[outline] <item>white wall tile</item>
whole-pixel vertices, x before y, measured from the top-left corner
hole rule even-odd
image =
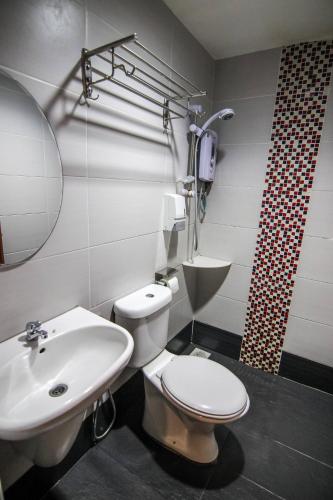
[[[286,336],[282,350],[329,366],[333,366],[333,351],[332,347],[333,343],[333,327],[311,321],[306,320],[292,316],[290,316],[288,322]]]
[[[235,112],[235,116],[230,120],[224,121],[219,119],[216,125],[220,139],[220,144],[236,144],[259,143],[268,143],[270,140],[275,96],[266,96],[262,97],[216,102],[214,105],[214,111],[224,108],[233,108]]]
[[[161,57],[170,62],[170,51],[172,31],[171,27],[174,21],[174,18],[164,3],[153,0],[146,0],[142,3],[135,0],[88,0],[88,9],[107,21],[124,36],[137,32],[139,36],[139,40],[151,50],[155,52]],[[108,41],[112,42],[113,38]]]
[[[205,50],[190,34],[177,19],[175,22],[173,46],[172,49],[172,66],[182,75],[186,77],[192,82],[201,90],[207,90],[210,98],[213,98],[213,88],[214,68],[213,61],[207,56],[207,52]],[[177,80],[183,84],[184,84],[182,80]],[[198,71],[198,67],[200,67],[200,71]],[[189,85],[185,83],[185,87]]]
[[[243,227],[257,228],[259,220],[261,201],[261,196],[262,190],[254,187],[233,187],[215,186],[213,185],[212,189],[207,198],[207,211],[205,219],[207,223],[211,223]]]
[[[108,107],[93,105],[88,112],[88,162],[89,176],[94,177],[132,179],[165,181],[166,177],[164,158],[168,147],[167,139],[160,128],[151,127],[146,123]]]
[[[305,234],[313,236],[317,236],[327,238],[333,238],[333,191],[319,191],[313,190],[311,194],[308,213],[306,221]]]
[[[92,306],[97,305],[111,298],[129,293],[153,281],[155,268],[151,264],[155,262],[157,234],[154,234],[123,240],[113,243],[97,246],[90,249],[91,294]]]
[[[295,278],[295,287],[294,287],[290,312],[292,315],[320,323],[327,324],[333,326],[333,310],[332,306],[333,302],[333,284],[301,278]]]
[[[187,287],[184,274],[183,265],[182,267],[181,265],[176,268],[178,272],[174,276],[178,279],[179,288],[178,292],[172,294],[172,304],[175,304],[188,295]]]
[[[297,275],[305,278],[333,283],[333,238],[329,239],[305,236],[302,245],[300,258],[297,271]]]
[[[49,239],[46,243],[34,258],[38,259],[43,257],[62,253],[84,248],[88,247],[88,199],[87,178],[77,177],[64,177],[64,187],[62,204],[58,220]]]
[[[327,102],[325,115],[323,128],[321,140],[324,141],[332,141],[333,139],[333,100],[332,81],[331,84],[330,93]]]
[[[228,145],[220,146],[218,152],[218,158],[216,170],[216,175],[214,185],[235,186],[251,186],[262,187],[263,185],[266,172],[269,144],[249,144],[245,145]]]
[[[168,340],[170,340],[186,326],[192,321],[192,314],[193,316],[191,305],[189,300],[187,296],[185,296],[178,302],[171,306],[170,310],[169,323]]]
[[[325,142],[321,140],[317,162],[315,170],[314,177],[313,189],[318,190],[333,190],[333,170],[332,166],[333,150],[333,141]]]
[[[0,272],[0,315],[2,319],[0,330],[1,340],[22,331],[27,320],[36,318],[45,320],[78,304],[88,308],[92,305],[104,315],[109,315],[114,297],[128,293],[152,281],[155,270],[168,265],[178,265],[187,257],[188,231],[170,239],[161,232],[138,238],[138,233],[154,227],[157,220],[157,193],[145,193],[145,203],[135,229],[125,218],[126,234],[132,234],[133,238],[110,244],[91,247],[89,252],[87,156],[89,157],[89,176],[99,178],[144,181],[155,189],[175,189],[174,182],[176,175],[185,173],[187,162],[187,120],[174,121],[177,136],[176,141],[171,141],[171,132],[163,134],[161,110],[122,91],[114,85],[108,84],[100,92],[99,104],[92,104],[88,111],[86,106],[79,106],[79,97],[82,87],[78,66],[81,48],[85,46],[89,48],[137,31],[141,41],[169,62],[174,58],[176,64],[194,80],[211,87],[214,62],[174,17],[163,2],[154,0],[97,0],[91,1],[59,0],[23,2],[5,0],[0,7],[0,64],[33,95],[46,114],[53,128],[60,151],[65,179],[63,204],[59,219],[51,236],[44,246],[29,262],[10,270]],[[170,326],[173,335],[192,319],[182,274],[180,278],[181,289],[174,298]],[[108,222],[105,212],[107,207],[100,203],[100,213],[94,213],[99,241],[103,241],[101,220]],[[124,194],[117,211],[133,218],[128,208],[128,197]],[[23,472],[17,466],[10,477],[11,482]],[[48,170],[55,176],[55,164],[48,161]],[[3,479],[3,465],[0,457],[0,475]],[[48,216],[51,223],[57,216],[52,213]],[[94,13],[85,12],[87,4]],[[184,58],[179,53],[182,49],[186,52]],[[34,195],[35,191],[31,188],[28,195]],[[19,253],[8,255],[14,259]],[[159,187],[152,184],[158,180]]]
[[[238,335],[243,335],[246,312],[246,304],[242,302],[223,297],[219,295],[215,295],[195,316],[196,320]]]
[[[247,302],[249,293],[250,282],[252,273],[252,269],[251,267],[236,265],[238,264],[232,264],[228,273],[225,280],[217,292],[218,294],[238,301]]]
[[[214,224],[204,223],[201,229],[200,234],[199,252],[203,255],[229,261],[245,266],[252,266],[252,262],[255,248],[257,233],[256,229],[243,228],[227,226],[222,226],[218,224]]]
[[[77,305],[89,308],[88,278],[88,251],[79,251],[39,260],[32,260],[20,266],[6,270],[1,270],[0,275],[1,282],[0,293],[1,312],[0,337],[2,341],[24,330],[26,322],[37,319],[43,321],[62,313]]]
[[[158,234],[158,238],[157,265],[157,269],[167,266],[175,268],[188,259],[188,252],[191,247],[191,244],[193,236],[193,223],[189,227],[187,223],[185,230],[177,232],[169,232],[163,231]]]
[[[165,150],[165,167],[167,179],[175,181],[183,178],[187,175],[188,165],[188,161],[189,147],[187,139],[187,133],[188,127],[185,127],[186,131],[184,134],[174,133],[173,136],[168,138],[168,146]]]
[[[84,45],[85,25],[84,7],[73,0],[53,0],[46,2],[42,0],[36,0],[32,2],[22,2],[18,0],[11,0],[10,2],[6,1],[0,3],[0,18],[5,21],[1,23],[0,38],[0,45],[2,49],[0,57],[0,63],[8,67],[64,87],[69,85],[77,90],[81,87],[69,76],[79,60],[81,50]]]
[[[227,99],[234,99],[248,97],[253,97],[271,94],[272,96],[276,92],[281,50],[281,48],[261,51],[236,57],[228,58],[217,61],[215,72],[215,84],[214,99],[217,101]]]
[[[73,93],[62,90],[50,85],[12,71],[7,71],[14,77],[28,90],[42,108],[50,123],[58,144],[60,152],[64,175],[83,176],[87,174],[86,169],[86,119],[87,111],[86,106],[79,106],[79,96]]]
[[[107,81],[99,84],[95,86],[95,95],[99,95],[99,101],[104,105],[121,111],[128,116],[129,121],[134,119],[143,121],[146,126],[154,126],[161,130],[162,128],[162,108],[141,97],[114,83]],[[119,31],[113,28],[109,23],[89,11],[87,14],[87,43],[89,47],[97,47],[118,39],[122,37]],[[160,95],[149,88],[133,79],[130,79],[121,69],[117,69],[114,74],[117,80],[144,94],[160,101]],[[125,58],[130,63],[132,62],[147,72],[149,70],[144,63],[140,63],[119,47],[116,53]],[[96,58],[94,61],[94,67],[106,74],[110,73],[110,63]],[[155,84],[142,74],[137,76],[139,76],[152,85]],[[126,69],[132,70],[131,64],[125,63]],[[147,54],[148,59],[154,64],[156,62]],[[136,50],[136,46],[132,46],[132,50]],[[125,62],[117,59],[117,63]]]
[[[174,192],[174,186],[157,182],[153,183],[103,179],[89,179],[89,209],[90,241],[92,246],[135,236],[160,231],[162,227],[163,193]]]

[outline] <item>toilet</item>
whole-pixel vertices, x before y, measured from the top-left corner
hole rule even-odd
[[[195,462],[206,464],[216,461],[219,451],[214,432],[215,426],[239,419],[248,411],[250,402],[244,385],[230,370],[209,359],[186,355],[175,355],[167,351],[169,309],[172,296],[170,288],[156,284],[151,284],[115,302],[114,307],[116,322],[125,328],[132,334],[134,341],[134,351],[128,366],[135,368],[141,368],[144,376],[145,400],[143,427],[150,436],[167,448]]]

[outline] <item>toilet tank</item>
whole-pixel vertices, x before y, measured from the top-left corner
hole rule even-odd
[[[161,285],[151,284],[135,292],[116,301],[114,305],[115,319],[117,324],[121,325],[130,332],[133,337],[134,343],[134,348],[132,356],[128,366],[138,368],[144,366],[157,356],[165,347],[167,343],[168,330],[169,310],[172,294],[170,289]]]

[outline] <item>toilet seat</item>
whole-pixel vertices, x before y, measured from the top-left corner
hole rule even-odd
[[[245,388],[243,384],[231,371],[219,364],[211,360],[192,356],[175,356],[168,364],[163,371],[161,375],[161,384],[166,397],[178,406],[184,410],[214,421],[228,420],[242,414],[247,409],[249,402],[248,396]]]

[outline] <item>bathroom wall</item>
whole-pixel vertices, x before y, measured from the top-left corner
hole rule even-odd
[[[217,61],[216,69],[214,110],[226,106],[235,108],[236,114],[234,120],[219,124],[220,147],[216,181],[209,196],[206,220],[201,229],[200,253],[210,256],[232,261],[233,265],[227,277],[215,295],[196,315],[197,320],[239,335],[243,335],[247,304],[268,154],[280,58],[280,48]],[[333,96],[331,91],[328,100],[305,231],[293,294],[286,335],[283,350],[329,366],[333,366],[333,318],[332,314],[333,292],[333,270],[332,265],[333,237],[333,171],[331,167],[333,152]]]
[[[280,55],[280,49],[276,49],[217,61],[214,97],[214,109],[225,107],[232,107],[236,114],[232,120],[218,123],[219,143],[216,178],[208,197],[206,217],[200,232],[200,254],[231,261],[233,263],[225,281],[213,297],[196,315],[197,320],[239,335],[243,332],[252,267],[268,153]]]
[[[21,1],[1,1],[0,62],[3,68],[27,88],[47,113],[58,140],[65,175],[63,204],[59,221],[49,241],[31,261],[17,268],[1,272],[0,337],[1,341],[23,330],[26,321],[32,318],[47,319],[79,304],[109,318],[114,299],[152,281],[155,270],[167,265],[178,266],[186,256],[187,234],[183,231],[170,240],[161,230],[162,195],[166,192],[175,192],[175,179],[187,171],[187,145],[185,120],[174,120],[174,134],[165,134],[162,127],[161,110],[109,84],[101,88],[99,99],[88,107],[78,105],[81,86],[78,64],[81,47],[92,48],[136,31],[141,41],[181,72],[212,93],[214,65],[211,58],[176,19],[161,1],[147,0],[139,4],[135,0],[82,2],[60,0],[19,2]],[[182,282],[181,290],[174,299],[171,326],[172,334],[182,328],[192,317]]]
[[[82,47],[93,48],[134,32],[138,33],[141,41],[178,70],[212,95],[214,64],[211,58],[160,0],[90,0],[85,1],[63,0],[5,0],[0,3],[0,67],[20,82],[36,99],[45,111],[53,127],[59,145],[64,171],[64,196],[60,217],[52,235],[43,248],[28,262],[15,268],[0,271],[0,341],[23,331],[26,321],[34,319],[46,320],[79,304],[109,319],[114,299],[152,282],[155,271],[167,265],[179,267],[180,290],[173,298],[170,320],[170,338],[180,331],[193,317],[180,265],[187,255],[187,230],[173,236],[162,234],[162,193],[175,192],[175,180],[187,171],[186,120],[173,120],[174,133],[165,134],[162,127],[161,110],[111,85],[99,89],[100,97],[88,107],[79,105],[79,97],[82,90],[78,65]],[[22,463],[1,442],[0,475],[6,486],[16,479],[30,464]]]

